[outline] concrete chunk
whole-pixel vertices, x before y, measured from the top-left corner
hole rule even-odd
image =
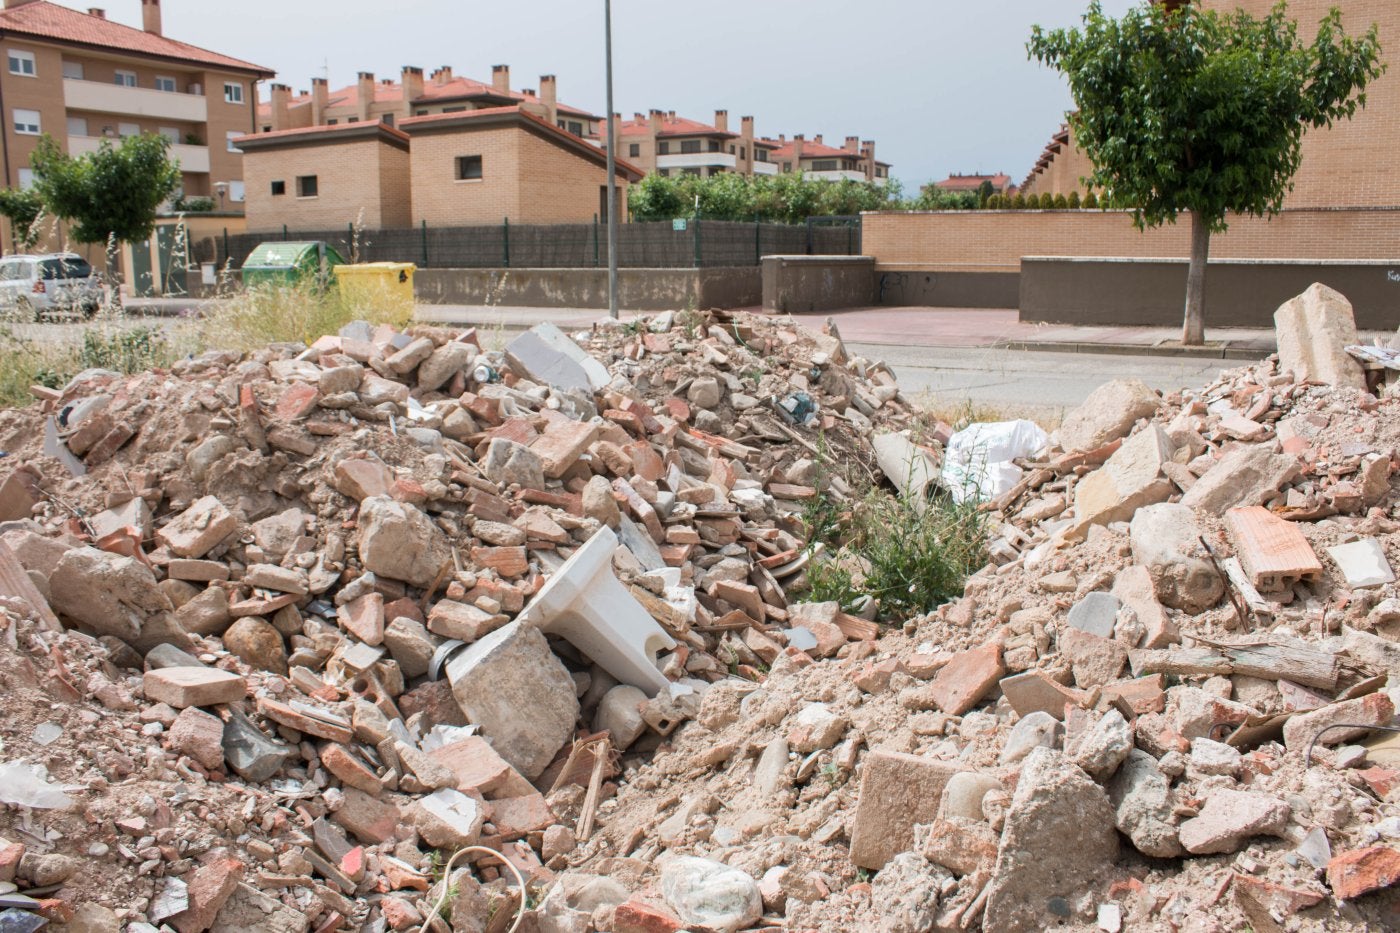
[[[1185,493],[1180,501],[1182,505],[1213,515],[1222,515],[1231,508],[1261,504],[1285,485],[1300,475],[1300,465],[1297,456],[1278,452],[1273,444],[1236,447],[1222,457]]]
[[[517,621],[485,636],[456,655],[446,668],[455,698],[470,722],[479,726],[498,753],[528,778],[537,778],[571,736],[580,710],[571,675],[550,650],[544,635],[536,628]]]
[[[418,508],[386,497],[376,496],[367,499],[362,503],[359,521],[358,540],[361,560],[366,569],[380,575],[421,587],[428,587],[452,558],[446,538],[438,527]]]
[[[1330,385],[1365,390],[1364,372],[1360,364],[1347,353],[1345,348],[1359,343],[1352,306],[1344,296],[1319,282],[1280,307],[1274,317],[1279,353],[1280,371],[1291,371],[1297,381],[1315,381]]]
[[[1056,433],[1062,448],[1067,451],[1083,451],[1094,450],[1125,436],[1139,419],[1149,417],[1163,405],[1161,397],[1144,383],[1134,378],[1108,382],[1092,392],[1079,407],[1067,415]]]
[[[166,547],[176,556],[184,558],[201,558],[238,530],[238,521],[215,496],[205,496],[195,502],[180,515],[155,532],[156,541]]]
[[[80,623],[98,634],[111,635],[133,644],[142,638],[143,631],[156,616],[170,613],[171,604],[158,587],[154,576],[146,565],[136,560],[88,547],[72,549],[64,553],[50,579],[50,603],[56,612]]]
[[[1082,479],[1075,488],[1075,513],[1081,535],[1091,525],[1127,520],[1140,508],[1169,499],[1175,487],[1162,473],[1162,465],[1169,462],[1174,448],[1170,439],[1160,425],[1152,424],[1127,440],[1100,469]]]
[[[1259,835],[1281,835],[1289,821],[1290,807],[1284,800],[1264,794],[1227,789],[1215,789],[1208,797],[1199,815],[1180,824],[1179,838],[1185,849],[1195,855],[1230,853],[1238,850],[1248,838]]]
[[[1191,509],[1181,504],[1159,503],[1139,510],[1133,517],[1130,527],[1130,540],[1134,560],[1148,569],[1157,598],[1168,606],[1193,613],[1203,612],[1218,602],[1224,593],[1224,583],[1201,542],[1202,532]]]
[[[143,678],[143,689],[148,699],[166,704],[177,709],[208,706],[235,702],[246,697],[247,688],[244,678],[223,670],[200,667],[172,667],[147,671]]]

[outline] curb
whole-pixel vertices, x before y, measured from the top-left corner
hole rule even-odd
[[[1111,344],[1088,342],[1020,341],[999,341],[989,346],[1001,349],[1029,351],[1113,355],[1155,356],[1188,358],[1259,361],[1277,351],[1273,348],[1254,348],[1224,344],[1208,345],[1197,348],[1144,344]]]

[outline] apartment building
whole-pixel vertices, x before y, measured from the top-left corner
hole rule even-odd
[[[783,134],[775,140],[762,140],[773,147],[768,156],[786,173],[800,171],[810,178],[829,180],[871,181],[881,184],[888,183],[891,165],[875,159],[875,141],[852,136],[847,136],[841,149],[826,145],[821,133],[809,140],[799,133],[790,140]]]
[[[0,140],[0,163],[7,185],[22,187],[32,183],[30,158],[41,137],[48,134],[73,156],[95,151],[103,140],[147,133],[161,134],[172,141],[171,153],[181,166],[185,195],[214,197],[225,209],[240,210],[244,195],[242,157],[230,140],[255,130],[258,81],[275,76],[271,69],[165,37],[160,0],[142,0],[142,29],[109,20],[104,10],[94,7],[85,13],[42,0],[6,0],[0,14],[0,37],[8,63],[0,75],[0,96],[6,121]]]
[[[638,113],[629,121],[617,120],[616,132],[619,154],[649,174],[654,172],[663,176],[688,174],[706,177],[724,173],[736,172],[748,176],[778,174],[778,165],[770,158],[776,144],[755,138],[753,116],[742,116],[738,134],[730,130],[727,110],[717,110],[712,125],[681,117],[674,111],[651,110],[645,115]]]
[[[382,122],[393,127],[410,118],[504,107],[517,107],[582,138],[597,137],[602,117],[558,101],[556,75],[541,75],[538,88],[512,90],[509,65],[496,65],[489,84],[453,74],[452,68],[443,65],[425,79],[422,67],[404,66],[398,79],[377,79],[372,72],[360,72],[356,84],[331,91],[325,78],[312,78],[310,90],[294,95],[287,84],[272,84],[266,101],[258,108],[258,131],[266,133],[358,122]]]
[[[934,187],[942,191],[959,194],[980,191],[984,184],[991,184],[993,194],[1005,194],[1016,190],[1009,175],[1004,173],[988,174],[962,174],[954,173],[945,179],[934,183]]]
[[[383,121],[368,120],[258,133],[235,140],[244,153],[248,185],[247,222],[250,231],[336,229],[355,222],[371,229],[417,226],[442,227],[513,223],[580,223],[606,216],[606,154],[600,148],[517,104],[510,106],[414,116],[391,126]],[[616,161],[618,215],[623,216],[628,184],[644,174],[625,160]]]
[[[1400,76],[1393,68],[1366,89],[1367,104],[1348,121],[1340,121],[1329,128],[1308,131],[1303,140],[1301,165],[1293,180],[1293,188],[1284,199],[1285,208],[1400,207],[1400,174],[1392,170],[1393,154],[1400,145]],[[1287,14],[1300,23],[1300,39],[1311,42],[1316,26],[1333,6],[1340,7],[1347,34],[1359,34],[1378,24],[1382,48],[1388,52],[1400,45],[1400,4],[1392,0],[1290,0]],[[1062,124],[1040,155],[1021,188],[1028,194],[1084,192],[1080,179],[1092,173],[1092,164],[1074,141],[1071,129]],[[1202,0],[1205,7],[1225,13],[1241,9],[1259,18],[1271,11],[1275,0]]]

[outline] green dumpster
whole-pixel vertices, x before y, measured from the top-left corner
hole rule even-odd
[[[278,241],[262,243],[251,252],[242,266],[243,286],[250,288],[261,285],[281,286],[297,284],[317,277],[324,283],[328,280],[334,267],[344,264],[345,260],[333,247],[323,241],[286,242]]]

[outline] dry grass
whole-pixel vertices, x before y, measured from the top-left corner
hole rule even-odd
[[[411,316],[411,308],[406,314],[403,304],[373,289],[359,289],[348,297],[335,287],[322,289],[314,281],[288,286],[257,286],[228,295],[211,304],[196,325],[202,346],[243,350],[250,350],[276,343],[312,343],[321,336],[337,333],[344,325],[355,320],[365,320],[373,325],[386,324],[399,328],[405,326]]]

